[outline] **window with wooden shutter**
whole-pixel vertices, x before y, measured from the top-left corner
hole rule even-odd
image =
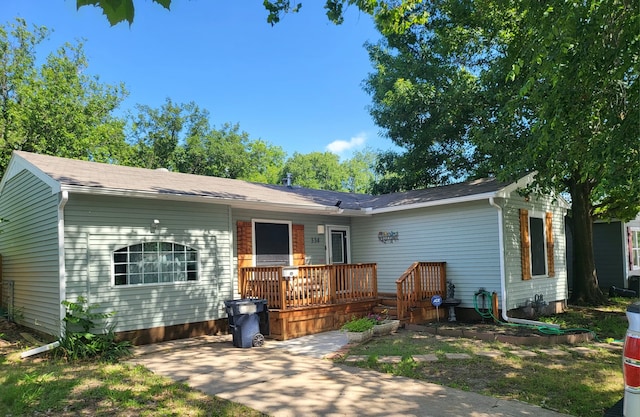
[[[544,217],[536,214],[530,215],[528,210],[521,208],[520,213],[521,257],[522,273],[522,280],[528,280],[535,276],[542,276],[555,277],[554,249],[553,228],[553,214],[549,212],[545,213]]]
[[[529,228],[529,221],[528,210],[524,209],[520,209],[520,226],[521,248],[521,257],[522,279],[527,280],[531,279],[531,260]]]

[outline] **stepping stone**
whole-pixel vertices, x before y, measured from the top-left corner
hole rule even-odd
[[[431,335],[422,334],[418,333],[414,333],[411,337],[411,338],[416,339],[426,339],[432,337]]]
[[[550,356],[567,356],[571,354],[565,350],[555,349],[538,349],[540,352]]]
[[[593,350],[587,347],[571,347],[570,350],[581,355],[589,355],[594,353]]]
[[[481,356],[486,357],[495,358],[503,356],[503,352],[499,351],[481,351],[476,353],[477,356]]]
[[[448,359],[471,359],[471,357],[469,354],[463,353],[445,353],[445,357]]]
[[[383,363],[400,363],[402,359],[402,357],[400,356],[382,356],[378,358],[378,362]]]
[[[534,352],[526,350],[513,350],[515,351],[510,351],[511,354],[522,358],[529,357],[534,357],[538,355]]]
[[[622,350],[623,348],[623,343],[617,342],[609,343],[605,343],[599,342],[597,343],[593,343],[594,347],[600,348],[608,350]]]
[[[364,355],[354,355],[352,356],[348,356],[345,360],[345,362],[357,362],[366,361],[368,360],[368,356]]]
[[[438,358],[436,354],[423,354],[421,355],[413,355],[413,357],[414,361],[419,362],[433,362],[438,361]]]
[[[570,353],[563,350],[550,348],[548,349],[539,349],[539,352],[545,354],[549,356],[566,356],[570,355]]]

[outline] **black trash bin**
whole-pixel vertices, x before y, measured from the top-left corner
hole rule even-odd
[[[269,335],[269,325],[267,304],[267,300],[261,299],[241,299],[237,300],[230,300],[225,302],[229,325],[229,329],[232,334],[233,346],[245,348],[263,346],[264,342],[264,337]]]

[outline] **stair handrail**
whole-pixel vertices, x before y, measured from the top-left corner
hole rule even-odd
[[[410,308],[415,306],[421,301],[437,293],[441,293],[446,290],[446,262],[415,262],[396,280],[397,310],[398,319],[404,320],[405,314],[409,312]],[[436,268],[437,274],[437,283],[434,288],[433,283],[423,282],[422,273],[424,269],[431,267]]]

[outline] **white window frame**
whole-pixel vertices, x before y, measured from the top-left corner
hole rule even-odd
[[[528,227],[529,237],[529,253],[530,265],[529,265],[531,277],[533,278],[542,277],[548,277],[548,263],[546,227],[545,221],[546,219],[545,212],[529,211],[529,220],[528,218],[529,223]],[[534,262],[533,253],[534,244],[533,243],[533,229],[531,226],[531,218],[541,219],[542,223],[542,238],[543,256],[544,274],[534,274],[533,271]]]
[[[117,288],[127,288],[145,286],[174,285],[179,285],[200,282],[200,251],[189,245],[183,243],[165,240],[154,240],[152,241],[136,242],[122,246],[118,246],[111,251],[111,286]],[[144,255],[144,249],[145,245],[154,243],[159,245],[157,261],[157,270],[153,272],[158,274],[158,278],[157,282],[144,282],[144,264],[154,262],[145,261],[143,255],[141,260],[131,261],[131,248],[137,245],[141,245],[143,250],[134,252]],[[162,271],[162,265],[168,265],[161,262],[161,256],[164,252],[166,254],[170,253],[173,259],[176,253],[185,254],[184,265],[185,280],[176,279],[175,271]],[[142,282],[130,283],[131,276],[134,274],[131,269],[134,264],[139,267],[142,265],[141,272],[135,274],[142,276]],[[162,281],[161,276],[162,272],[171,272],[173,276],[171,281]],[[116,283],[117,275],[126,274],[126,283],[120,284]],[[172,251],[162,250],[160,244],[172,244]],[[122,255],[126,255],[126,261],[116,261],[116,254]],[[195,253],[195,260],[185,259],[191,251]],[[183,251],[175,252],[175,244],[184,247]],[[190,272],[195,274],[195,279],[189,279]],[[124,266],[126,270],[118,272],[117,268]],[[189,270],[188,265],[195,265],[195,270]],[[126,249],[126,252],[119,252]]]
[[[293,266],[293,238],[292,240],[293,226],[292,221],[283,220],[261,219],[252,219],[252,263],[254,267],[257,266],[256,242],[257,235],[255,227],[256,223],[284,224],[288,224],[288,237],[289,241],[288,244],[289,248],[288,261],[288,266]]]
[[[635,271],[640,270],[640,227],[632,227],[627,228],[629,229],[629,236],[630,242],[628,242],[629,260],[628,264],[630,271]],[[635,239],[633,238],[635,234]]]
[[[342,225],[327,225],[326,228],[325,238],[326,256],[327,263],[332,264],[332,246],[331,235],[333,231],[341,231],[345,232],[346,259],[345,264],[351,263],[350,236],[350,227]]]

